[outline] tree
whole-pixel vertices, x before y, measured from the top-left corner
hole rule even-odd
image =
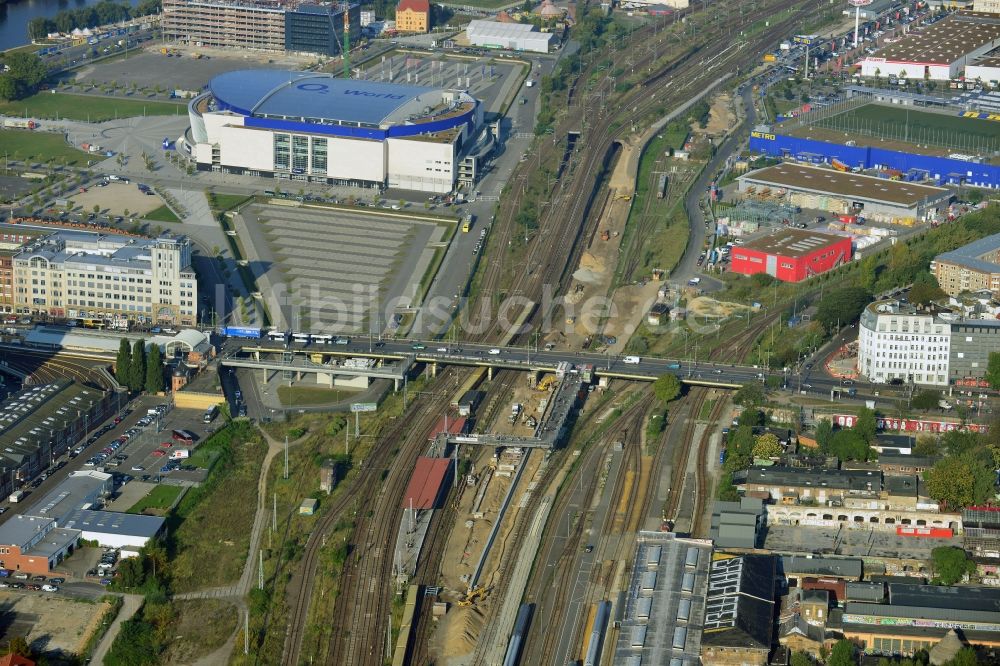
[[[1000,352],[990,352],[988,361],[988,365],[984,377],[990,387],[995,390],[1000,389]]]
[[[954,510],[981,503],[991,496],[994,476],[991,457],[988,452],[973,450],[958,456],[950,455],[940,460],[931,468],[924,472],[927,493],[950,509]]]
[[[925,411],[937,408],[942,395],[939,391],[924,389],[917,393],[911,400],[911,408],[918,410]]]
[[[856,666],[857,662],[855,658],[855,645],[848,640],[842,639],[835,644],[826,663],[829,666]]]
[[[821,449],[826,449],[829,445],[834,433],[831,421],[828,419],[822,419],[817,423],[815,436],[817,444],[819,445]]]
[[[835,456],[841,460],[857,460],[862,461],[867,460],[870,453],[870,449],[868,444],[857,430],[853,429],[841,429],[834,434],[825,450],[825,452]]]
[[[867,305],[871,300],[871,294],[865,289],[861,287],[845,287],[828,292],[818,304],[816,318],[824,327],[828,333],[834,331],[838,325],[843,326],[856,320]]]
[[[935,277],[927,272],[918,274],[909,293],[909,299],[913,304],[925,305],[946,297],[945,293],[939,286]]]
[[[3,653],[6,655],[14,655],[29,658],[32,654],[28,643],[25,637],[21,636],[13,636],[8,642]]]
[[[975,649],[969,646],[966,646],[961,649],[954,658],[946,662],[944,666],[977,666],[981,663],[978,659]]]
[[[655,381],[653,387],[654,393],[657,399],[662,402],[669,402],[675,399],[680,393],[681,387],[680,382],[676,375],[668,373],[661,376]]]
[[[152,394],[158,393],[164,390],[163,370],[161,353],[158,344],[152,344],[146,362],[145,387],[146,392]]]
[[[769,458],[779,456],[783,451],[777,436],[771,433],[766,433],[757,437],[753,446],[752,453],[754,458]]]
[[[101,209],[99,204],[95,204],[93,207],[93,212],[95,215],[99,213]]]
[[[115,366],[115,371],[116,377],[119,383],[125,386],[131,386],[130,378],[132,374],[132,370],[131,349],[127,338],[122,338],[120,344]]]
[[[952,585],[959,582],[967,575],[975,572],[975,563],[967,555],[966,551],[959,547],[943,546],[932,549],[932,562],[935,575],[935,581],[945,585]]]
[[[5,84],[0,90],[0,96],[7,100],[18,99],[33,94],[48,75],[48,68],[36,54],[27,52],[19,52],[7,56],[4,61],[9,69],[0,78]]]
[[[813,666],[813,662],[809,655],[803,652],[796,652],[791,655],[790,666]]]
[[[132,352],[132,362],[129,387],[133,391],[142,391],[145,381],[146,373],[145,342],[140,339],[135,341]]]
[[[858,417],[853,428],[864,441],[866,444],[870,444],[875,440],[877,431],[877,423],[874,411],[868,408],[861,408],[858,413]]]
[[[762,387],[756,383],[750,383],[742,386],[736,393],[733,399],[734,403],[745,408],[754,407],[763,404],[765,397]]]

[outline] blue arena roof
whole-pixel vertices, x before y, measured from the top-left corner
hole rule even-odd
[[[291,120],[306,119],[307,123],[328,121],[376,126],[391,121],[404,123],[409,115],[441,101],[439,94],[429,96],[425,102],[420,96],[429,93],[440,93],[440,89],[436,88],[337,78],[329,74],[275,70],[240,70],[222,74],[211,80],[209,88],[220,110],[227,110],[247,116],[286,117]]]

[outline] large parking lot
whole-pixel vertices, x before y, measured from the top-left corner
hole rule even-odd
[[[449,58],[445,53],[421,54],[410,52],[372,60],[363,66],[362,77],[369,80],[426,86],[455,87],[467,90],[471,95],[483,101],[486,111],[498,111],[503,100],[513,86],[518,84],[523,65],[507,62],[487,56],[474,60],[467,58]]]
[[[359,213],[335,209],[256,206],[243,211],[257,252],[263,261],[272,284],[284,284],[292,295],[285,314],[287,322],[317,332],[360,334],[369,333],[369,326],[385,328],[387,306],[408,307],[418,290],[422,278],[434,263],[435,252],[444,251],[452,226],[428,218],[418,219],[399,214]],[[382,308],[379,323],[374,322],[374,308]]]
[[[929,558],[934,547],[959,544],[955,539],[920,539],[911,537],[897,536],[894,532],[814,527],[800,525],[796,526],[768,525],[765,547],[771,550],[790,552],[806,551],[821,554],[834,554],[846,556],[919,558]]]
[[[187,464],[188,456],[194,452],[207,433],[202,422],[203,412],[196,410],[174,410],[165,404],[150,409],[144,414],[140,414],[136,423],[123,431],[118,428],[112,428],[103,435],[94,434],[91,438],[93,444],[106,437],[108,441],[84,463],[85,467],[103,469],[109,472],[117,472],[151,484],[161,482],[185,485],[198,483],[204,479],[206,471]],[[155,486],[141,486],[146,492],[134,493],[129,489],[128,495],[134,496],[136,502]],[[190,442],[182,438],[180,431],[194,435]],[[130,507],[115,505],[115,510],[126,510]],[[119,494],[126,494],[123,489]]]
[[[104,84],[115,82],[119,85],[128,85],[134,82],[139,86],[158,85],[167,90],[177,89],[199,91],[216,75],[229,71],[244,69],[298,67],[295,61],[257,54],[248,54],[241,57],[235,54],[219,55],[197,59],[190,57],[190,51],[180,51],[185,54],[180,57],[168,57],[159,52],[160,45],[156,45],[122,60],[98,64],[81,68],[77,75],[77,81]]]

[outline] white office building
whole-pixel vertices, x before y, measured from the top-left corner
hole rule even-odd
[[[191,260],[191,244],[187,238],[165,236],[154,239],[137,238],[123,235],[61,230],[26,244],[13,258],[15,308],[20,313],[72,318],[194,325],[197,319],[197,283]]]
[[[948,386],[951,324],[937,316],[933,311],[919,311],[913,305],[892,301],[881,301],[868,306],[862,314],[859,331],[858,362],[859,373],[873,383],[889,383],[896,379],[906,383]]]

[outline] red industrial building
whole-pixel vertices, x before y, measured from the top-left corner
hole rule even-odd
[[[402,508],[418,510],[433,509],[437,507],[451,469],[452,458],[419,457],[417,461],[402,502]]]
[[[766,273],[782,281],[797,282],[825,272],[849,261],[852,256],[851,238],[826,233],[788,228],[774,234],[750,241],[743,245],[733,247],[731,254],[731,271],[745,275]]]

